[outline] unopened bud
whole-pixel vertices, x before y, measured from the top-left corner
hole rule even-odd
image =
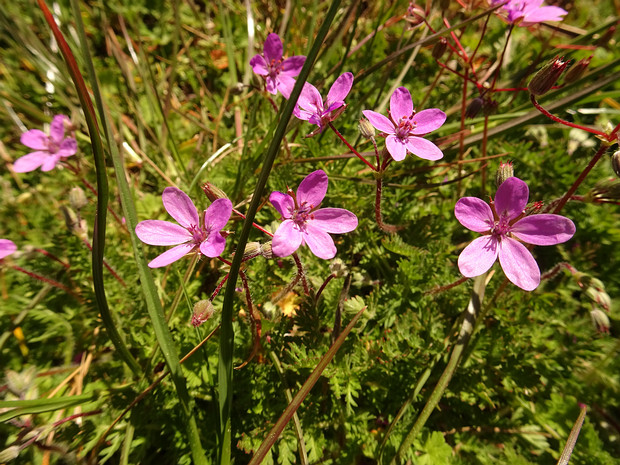
[[[211,183],[207,181],[202,187],[203,192],[204,192],[208,199],[212,202],[218,199],[224,198],[228,198],[224,191],[223,191]]]
[[[466,109],[465,116],[466,119],[472,119],[476,117],[479,113],[483,106],[483,98],[479,97],[475,97],[469,104]]]
[[[496,185],[497,189],[507,178],[514,177],[514,169],[511,161],[505,163],[501,162],[496,172]]]
[[[88,204],[88,201],[83,190],[79,187],[75,187],[70,190],[69,195],[69,201],[72,208],[76,210],[80,210]]]
[[[272,250],[272,242],[269,242],[261,245],[261,253],[264,258],[271,259],[274,257]]]
[[[438,60],[442,57],[445,52],[447,48],[448,43],[446,38],[445,37],[441,37],[438,42],[434,45],[432,52],[432,57],[437,60]]]
[[[606,292],[604,283],[600,280],[589,275],[585,274],[579,277],[579,284],[585,291],[585,293],[592,301],[601,306],[606,310],[611,309],[611,298]]]
[[[598,46],[605,46],[609,44],[609,43],[613,38],[615,34],[617,29],[615,25],[613,25],[602,35],[596,40],[595,45]]]
[[[598,308],[594,308],[590,313],[591,318],[594,325],[599,332],[605,333],[609,333],[610,326],[611,326],[609,318],[607,314]]]
[[[375,137],[375,129],[368,119],[364,118],[360,118],[358,125],[358,128],[362,136],[367,139],[371,139]]]
[[[242,82],[238,82],[230,88],[230,93],[233,95],[241,95],[243,92],[245,87],[243,83]]]
[[[256,257],[261,254],[261,244],[258,242],[250,242],[246,244],[242,260],[247,260]]]
[[[424,8],[412,2],[411,1],[407,10],[407,14],[404,19],[411,24],[411,27],[415,27],[421,25],[425,20],[427,14]]]
[[[616,176],[620,177],[620,150],[617,150],[611,157],[611,161],[612,167],[616,175]]]
[[[346,266],[342,260],[338,258],[337,258],[333,260],[332,261],[329,267],[332,274],[337,278],[343,277],[347,275],[348,274],[348,270]]]
[[[199,300],[194,306],[191,323],[194,327],[198,327],[204,323],[213,316],[214,312],[214,308],[210,300]]]
[[[16,445],[13,445],[1,451],[0,452],[0,463],[7,463],[14,460],[15,459],[19,456],[20,451],[20,447]]]
[[[567,62],[557,57],[536,73],[528,85],[528,89],[531,94],[537,96],[542,95],[549,91],[555,84],[567,66]]]
[[[607,201],[616,202],[620,201],[620,179],[616,178],[608,178],[597,182],[595,186],[585,195],[587,201]],[[612,164],[614,163],[613,156],[612,158]]]
[[[484,98],[483,101],[483,105],[482,109],[485,116],[489,116],[495,114],[497,111],[498,106],[498,102],[496,100],[489,98]]]
[[[566,73],[564,77],[564,83],[571,83],[576,81],[581,78],[585,71],[588,67],[591,61],[592,56],[581,60],[571,66]]]

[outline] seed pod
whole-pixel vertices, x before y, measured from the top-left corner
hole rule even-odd
[[[194,306],[191,323],[194,327],[198,327],[207,321],[214,313],[214,308],[210,300],[199,300]]]
[[[360,118],[358,125],[358,128],[362,136],[367,139],[371,139],[374,138],[375,134],[375,129],[368,119],[364,118]]]
[[[411,1],[407,10],[407,14],[404,19],[411,24],[411,27],[415,27],[421,25],[424,21],[427,15],[427,14],[424,8],[412,2]]]
[[[224,191],[218,188],[210,182],[206,182],[202,187],[203,192],[204,192],[208,199],[212,202],[218,199],[224,198],[228,198]]]
[[[79,187],[75,187],[70,190],[69,195],[69,201],[72,208],[79,211],[88,204],[88,201],[83,190]]]
[[[432,53],[432,57],[437,60],[438,60],[442,57],[445,52],[447,48],[447,44],[448,44],[447,40],[445,37],[441,37],[438,42],[436,42],[433,48]]]
[[[568,84],[576,81],[581,78],[587,68],[591,62],[592,56],[581,60],[571,66],[566,73],[564,77],[564,83]]]
[[[250,242],[246,244],[243,256],[243,261],[259,256],[257,255],[261,255],[261,250],[262,248],[260,243],[258,242]]]
[[[538,96],[543,95],[553,87],[567,66],[567,62],[557,57],[536,73],[528,85],[528,89],[532,95]]]
[[[496,187],[498,188],[504,181],[510,177],[514,177],[514,170],[512,162],[509,161],[505,163],[501,162],[500,163],[499,167],[496,172]]]
[[[595,307],[590,313],[591,318],[594,325],[599,332],[605,333],[609,333],[611,325],[609,318],[607,314],[601,310]]]
[[[264,258],[271,259],[274,257],[272,250],[272,243],[271,241],[261,245],[261,253]]]
[[[466,119],[472,119],[476,117],[479,113],[483,106],[483,98],[479,97],[475,97],[469,104],[466,109],[465,116]]]

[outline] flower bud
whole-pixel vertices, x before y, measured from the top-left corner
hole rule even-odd
[[[358,124],[358,128],[362,136],[367,139],[371,139],[375,137],[375,129],[373,125],[371,124],[369,120],[364,117],[360,119]]]
[[[587,193],[585,197],[587,201],[607,201],[616,202],[620,201],[620,179],[616,178],[608,178],[597,182],[595,186]],[[614,162],[612,155],[612,166]]]
[[[69,195],[69,201],[72,208],[79,211],[88,204],[88,201],[83,190],[79,187],[75,187],[70,190]]]
[[[528,85],[528,89],[532,95],[539,96],[544,94],[550,90],[554,86],[556,82],[567,67],[567,62],[560,58],[556,57],[535,74]]]
[[[566,73],[564,77],[564,83],[568,84],[576,81],[581,78],[585,71],[588,67],[591,61],[592,56],[581,60],[571,66]]]
[[[595,45],[598,46],[607,46],[613,38],[616,32],[617,26],[613,25],[603,34],[596,40]]]
[[[261,253],[264,258],[271,259],[274,257],[272,250],[272,243],[271,241],[261,245]]]
[[[261,254],[261,244],[258,242],[250,242],[246,244],[242,260],[247,260],[256,257]]]
[[[496,185],[497,189],[507,178],[514,177],[514,170],[512,162],[509,161],[505,163],[501,161],[499,167],[496,172]]]
[[[20,447],[16,445],[13,445],[1,451],[0,452],[0,463],[7,463],[15,459],[19,456],[20,451]]]
[[[484,98],[483,101],[483,105],[482,109],[485,116],[489,116],[495,114],[497,111],[498,106],[498,102],[496,100],[489,98]]]
[[[590,313],[591,318],[594,325],[599,332],[605,333],[609,333],[609,328],[610,330],[611,324],[609,318],[607,314],[601,310],[595,307]]]
[[[214,313],[214,308],[210,300],[199,300],[194,306],[191,323],[194,327],[198,327],[207,321]]]
[[[435,44],[432,51],[432,57],[437,60],[438,60],[442,57],[445,52],[447,48],[447,44],[448,44],[447,40],[445,37],[441,37]]]
[[[620,177],[620,150],[617,150],[611,157],[612,168],[617,176]]]
[[[230,88],[230,93],[233,95],[241,95],[244,91],[245,86],[244,85],[242,82],[238,82]]]
[[[476,117],[479,113],[483,106],[484,100],[480,97],[475,97],[469,104],[466,109],[465,116],[466,119],[472,119]]]
[[[218,199],[224,198],[228,198],[224,191],[218,188],[210,182],[206,182],[202,187],[203,192],[204,192],[208,199],[212,202]]]
[[[425,20],[427,14],[424,8],[412,2],[410,2],[405,19],[405,20],[411,24],[411,27],[416,27],[422,24]]]
[[[343,277],[347,275],[348,274],[348,270],[346,266],[342,260],[338,258],[334,259],[333,259],[329,267],[332,274],[337,278]]]

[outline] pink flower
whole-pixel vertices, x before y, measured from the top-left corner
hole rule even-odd
[[[364,115],[374,127],[386,135],[386,148],[394,160],[399,161],[403,160],[408,152],[426,160],[437,160],[443,157],[442,151],[433,143],[422,138],[422,136],[441,127],[446,119],[445,113],[438,109],[428,109],[415,113],[410,92],[404,87],[400,87],[391,95],[389,119],[382,114],[369,110],[362,111]]]
[[[346,107],[344,100],[350,91],[353,83],[353,73],[346,72],[339,77],[330,88],[325,102],[317,89],[311,83],[305,83],[304,87],[301,93],[294,111],[294,115],[298,118],[309,122],[309,123],[318,125],[318,131],[322,132],[326,126],[344,111]]]
[[[559,7],[553,6],[542,6],[543,0],[510,0],[499,9],[507,15],[506,19],[508,23],[523,27],[529,26],[538,23],[548,21],[563,21],[563,16],[567,14],[567,11]],[[496,5],[505,0],[491,0],[489,4]]]
[[[15,243],[10,240],[6,239],[0,239],[0,260],[1,260],[10,255],[14,253],[17,249],[17,247]]]
[[[269,199],[284,220],[275,233],[272,243],[272,251],[277,256],[283,257],[293,254],[300,246],[306,243],[318,258],[332,259],[336,253],[336,248],[332,239],[328,233],[344,233],[352,231],[357,227],[358,223],[357,217],[348,210],[337,208],[329,208],[317,209],[327,193],[328,183],[328,178],[325,172],[320,169],[307,176],[300,184],[294,197],[291,189],[288,195],[278,191],[272,192]]]
[[[266,76],[266,87],[268,92],[274,95],[279,90],[285,98],[289,98],[295,83],[295,77],[300,73],[306,58],[305,56],[294,56],[283,60],[283,46],[280,38],[275,32],[268,35],[264,45],[264,55],[256,55],[250,60],[250,64],[257,75]]]
[[[554,214],[540,214],[524,217],[524,210],[528,201],[529,191],[526,183],[515,177],[510,177],[503,182],[497,190],[494,201],[490,206],[482,200],[474,197],[464,197],[457,202],[455,208],[455,216],[461,224],[470,230],[484,234],[467,246],[459,256],[458,265],[461,273],[467,277],[478,276],[488,271],[499,256],[500,264],[507,278],[515,285],[527,291],[535,289],[540,284],[540,270],[530,251],[521,242],[536,245],[554,245],[568,241],[575,234],[575,225],[570,219]]]
[[[50,171],[64,158],[74,155],[77,151],[77,144],[76,140],[70,137],[64,137],[65,131],[65,123],[71,124],[69,118],[64,115],[56,115],[50,125],[49,135],[40,130],[34,129],[27,131],[21,135],[21,143],[35,151],[23,156],[15,161],[13,165],[13,170],[20,173],[33,171],[40,167],[42,171]]]
[[[204,213],[204,221],[201,223],[196,207],[188,196],[178,188],[168,186],[161,195],[165,209],[180,225],[162,220],[148,220],[140,222],[136,227],[135,233],[141,241],[150,245],[176,245],[150,262],[148,266],[154,268],[165,266],[198,249],[204,255],[208,257],[217,257],[224,251],[226,241],[219,231],[227,224],[232,212],[232,204],[230,200],[224,198],[215,200]]]

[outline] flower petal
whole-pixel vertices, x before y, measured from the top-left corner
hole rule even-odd
[[[17,248],[16,244],[12,241],[8,239],[0,239],[0,259],[2,259],[13,253],[17,250]]]
[[[419,157],[424,159],[433,161],[441,159],[443,156],[443,152],[434,143],[427,140],[423,138],[415,136],[409,136],[407,140],[406,145],[407,149],[415,155]]]
[[[323,108],[323,102],[322,97],[319,91],[311,84],[306,82],[298,99],[297,104],[303,109],[315,114],[322,112]]]
[[[264,44],[264,54],[265,58],[268,63],[273,60],[277,61],[281,60],[283,53],[283,45],[279,36],[274,33],[270,33],[267,37]]]
[[[56,153],[45,158],[41,166],[41,171],[45,172],[50,171],[55,168],[55,167],[60,161],[60,157]]]
[[[553,6],[545,6],[539,8],[534,11],[528,12],[524,15],[523,20],[519,25],[525,27],[537,23],[551,21],[563,21],[563,16],[567,14],[567,11],[559,7]]]
[[[204,213],[204,225],[206,230],[212,233],[220,231],[228,222],[232,213],[232,202],[226,198],[221,198],[215,200],[207,209]]]
[[[566,242],[572,238],[576,230],[574,223],[569,219],[560,215],[550,214],[539,214],[523,218],[513,225],[510,232],[519,239],[527,243],[537,245],[553,245]]]
[[[527,184],[523,181],[515,177],[510,177],[501,184],[497,190],[495,197],[495,210],[500,217],[505,216],[509,219],[515,218],[521,214],[526,207],[529,196],[529,190]]]
[[[78,146],[76,140],[72,138],[65,138],[61,143],[56,155],[60,157],[65,158],[74,155],[77,151]]]
[[[273,254],[280,257],[284,257],[292,254],[298,249],[302,242],[302,234],[298,228],[292,220],[285,220],[277,229],[272,240],[272,250]]]
[[[22,173],[29,172],[33,171],[37,169],[45,162],[48,157],[51,157],[48,152],[36,151],[23,156],[16,160],[13,164],[13,170],[18,173]]]
[[[250,61],[250,65],[255,73],[262,76],[267,76],[269,73],[268,65],[262,55],[256,54]]]
[[[175,187],[168,187],[164,189],[162,196],[163,203],[166,210],[180,225],[186,228],[199,225],[199,217],[195,206],[190,198],[181,190]]]
[[[279,82],[274,78],[271,76],[267,76],[266,79],[266,90],[270,93],[274,95],[278,94],[277,93],[278,87]]]
[[[293,212],[295,207],[294,200],[291,196],[278,191],[275,191],[270,194],[269,200],[283,218],[291,218]]]
[[[507,278],[514,284],[524,290],[531,291],[535,289],[540,283],[540,271],[538,266],[530,251],[521,243],[509,237],[504,237],[501,241],[499,247],[499,260],[502,268]]]
[[[458,266],[461,273],[467,277],[474,277],[482,274],[489,270],[495,261],[498,255],[498,241],[492,236],[488,235],[477,238],[468,245],[461,253],[458,259]]]
[[[282,62],[282,73],[290,77],[296,77],[300,72],[305,62],[306,58],[305,56],[293,56],[286,59]]]
[[[312,222],[307,222],[305,231],[302,232],[303,238],[305,242],[309,247],[313,254],[322,259],[330,259],[334,257],[337,251],[332,238],[323,230]]]
[[[435,130],[442,126],[446,119],[446,114],[442,111],[438,109],[427,109],[415,114],[413,120],[416,126],[411,133],[414,134],[426,134]]]
[[[47,151],[49,142],[49,136],[41,130],[36,129],[32,129],[23,133],[20,138],[20,142],[24,145],[30,148],[37,150],[42,150]]]
[[[310,220],[314,228],[318,228],[329,233],[346,233],[354,230],[358,224],[358,219],[353,213],[345,209],[337,208],[323,208],[312,213],[314,219]]]
[[[406,87],[400,87],[395,90],[390,99],[390,113],[393,120],[397,123],[403,118],[407,118],[411,116],[414,108],[410,92]]]
[[[393,123],[385,116],[381,114],[371,110],[364,110],[362,113],[370,122],[376,129],[387,134],[395,134],[395,127]]]
[[[209,235],[207,239],[200,244],[200,250],[202,254],[208,257],[217,257],[222,254],[225,248],[226,243],[226,239],[218,232],[214,232]]]
[[[326,106],[329,107],[332,103],[342,101],[346,98],[350,91],[352,86],[354,78],[352,72],[346,72],[337,78],[337,79],[331,87],[328,93],[326,101]]]
[[[455,206],[455,215],[458,221],[465,227],[476,232],[485,232],[490,230],[494,224],[494,219],[492,211],[489,205],[481,199],[474,197],[465,197],[458,200]]]
[[[64,115],[56,115],[53,119],[50,125],[50,138],[58,145],[60,145],[64,138],[65,130],[64,125],[65,121],[69,122],[69,118]]]
[[[192,241],[193,238],[189,231],[181,226],[168,221],[158,220],[146,220],[139,223],[136,227],[135,231],[138,238],[143,242],[150,245],[176,245],[190,241]]]
[[[172,248],[161,254],[149,263],[148,266],[151,268],[156,268],[165,266],[170,264],[186,255],[192,251],[195,247],[195,243],[189,243],[185,244],[182,244]]]
[[[389,134],[386,139],[386,147],[388,151],[392,157],[395,161],[401,161],[405,159],[407,152],[407,147],[404,141],[392,134]]]
[[[296,197],[300,208],[305,204],[310,208],[314,208],[318,207],[325,197],[328,187],[328,177],[325,172],[321,170],[317,170],[306,176],[297,189]]]

